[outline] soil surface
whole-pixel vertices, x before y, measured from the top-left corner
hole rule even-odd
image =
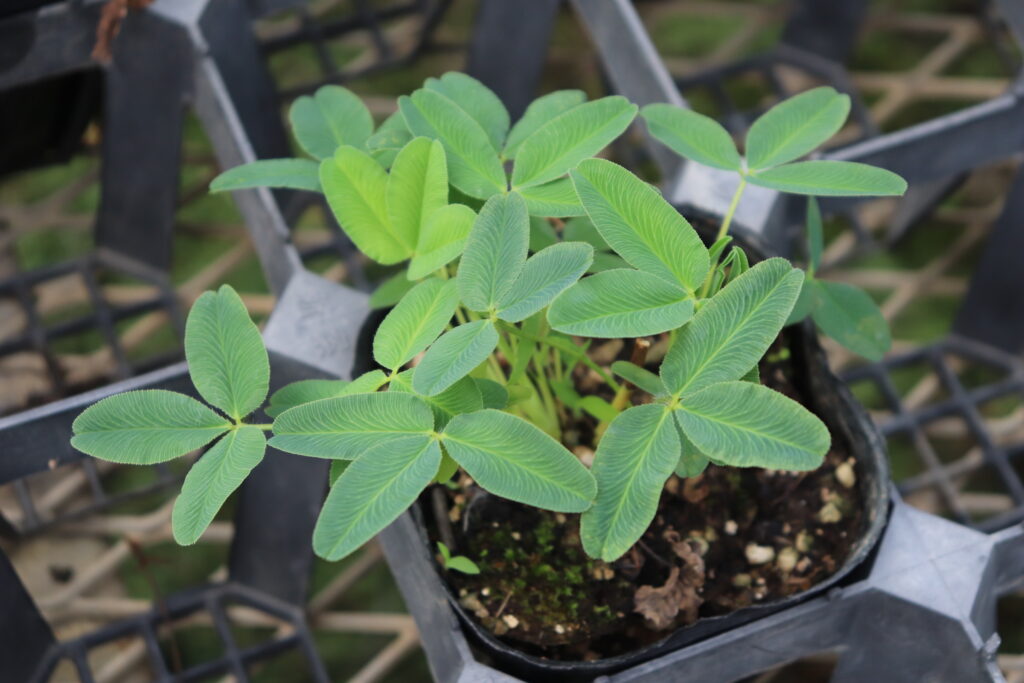
[[[445,573],[466,611],[497,637],[528,653],[558,660],[590,660],[623,654],[665,638],[671,631],[699,620],[804,591],[837,571],[863,527],[857,465],[843,442],[833,434],[833,445],[822,467],[809,473],[711,466],[700,476],[685,480],[672,475],[664,487],[655,520],[632,550],[611,565],[585,556],[579,537],[579,515],[552,513],[495,497],[479,489],[464,474],[455,486],[436,488],[433,523],[428,525],[434,540],[454,541],[456,553],[473,559],[481,569],[480,575]],[[760,366],[762,383],[805,403],[790,377],[789,351],[777,343]],[[593,422],[578,422],[565,431],[584,444],[592,442]],[[593,450],[570,442],[570,446],[586,463]],[[435,523],[443,513],[449,523]]]

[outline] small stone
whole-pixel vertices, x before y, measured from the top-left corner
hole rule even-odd
[[[509,630],[506,624],[500,620],[495,622],[493,628],[493,633],[498,636],[505,635]]]
[[[563,625],[559,624],[558,624],[554,627],[555,632],[560,635],[564,634],[566,629]]]
[[[481,591],[481,595],[485,596],[485,597],[490,595],[492,593],[491,592],[489,587],[484,587]]]
[[[594,568],[592,573],[595,579],[600,580],[610,580],[615,577],[614,570],[608,566],[599,566]]]
[[[780,551],[776,563],[779,569],[784,572],[791,572],[796,565],[799,559],[799,554],[795,548],[787,547]]]
[[[560,524],[564,524],[567,522],[567,518],[564,514],[560,513],[556,513],[555,518],[557,523]]]
[[[674,495],[678,494],[679,490],[679,481],[677,477],[672,476],[666,481],[665,486],[665,490]]]
[[[471,594],[460,599],[460,604],[465,608],[473,612],[477,617],[482,619],[490,616],[489,610],[482,604],[475,594]]]
[[[733,520],[727,520],[724,525],[723,529],[726,534],[731,536],[736,534],[738,530],[738,524]]]
[[[824,524],[830,524],[839,522],[842,518],[842,513],[838,507],[833,503],[830,502],[821,508],[818,513],[817,516],[820,522]]]
[[[838,482],[844,487],[848,489],[852,489],[856,482],[856,476],[853,468],[849,461],[847,461],[840,464],[835,471],[835,476]]]
[[[718,539],[718,535],[715,529],[709,526],[704,529],[704,538],[710,543],[715,541]]]
[[[809,553],[813,545],[813,536],[805,530],[797,535],[795,546],[798,552],[803,553]]]
[[[770,562],[775,558],[775,549],[769,546],[761,546],[750,542],[745,549],[745,555],[748,562],[753,565],[758,565]]]
[[[732,580],[732,584],[736,587],[748,587],[751,583],[751,576],[745,573],[741,573],[735,575]]]
[[[514,540],[519,541],[520,541],[522,537],[520,532],[516,531],[512,531],[514,532],[511,532],[511,536]]]
[[[806,572],[810,567],[812,563],[810,557],[804,557],[800,559],[796,566],[796,570],[801,573]]]
[[[519,620],[513,614],[507,614],[502,617],[502,621],[507,625],[509,629],[514,629],[519,626]]]

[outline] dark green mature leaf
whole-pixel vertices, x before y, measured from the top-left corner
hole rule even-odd
[[[589,271],[591,273],[597,273],[615,269],[628,269],[630,266],[626,261],[617,255],[609,252],[597,252],[594,256],[594,261]]]
[[[475,368],[485,361],[498,344],[498,334],[490,320],[481,320],[459,326],[445,333],[431,346],[416,367],[413,379],[413,387],[417,393],[427,396],[437,395],[471,372]]]
[[[683,432],[701,452],[717,462],[739,467],[761,467],[785,470],[809,470],[819,467],[830,446],[830,435],[824,424],[804,407],[780,393],[758,384],[740,381],[718,383],[685,397],[676,414]]]
[[[520,275],[526,262],[529,239],[529,219],[524,201],[516,193],[490,198],[481,210],[468,239],[460,264],[457,280],[460,299],[469,308],[476,311],[487,311],[494,308]]]
[[[295,100],[289,111],[289,119],[296,138],[307,153],[318,159],[331,158],[339,146],[346,145],[362,148],[373,131],[373,118],[359,97],[341,86],[328,85],[322,87],[312,96],[302,96]]]
[[[544,217],[560,217],[581,216],[585,214],[584,209],[578,198],[574,186],[569,178],[559,178],[543,184],[516,190],[526,202],[530,215]]]
[[[855,162],[824,160],[794,162],[748,175],[748,181],[753,184],[789,193],[822,196],[899,196],[905,193],[907,184],[901,177],[885,169]]]
[[[806,274],[801,288],[800,293],[786,322],[787,326],[802,322],[807,316],[811,314],[817,304],[817,300],[813,283],[813,278]]]
[[[285,411],[274,421],[274,435],[270,441],[270,446],[295,454],[332,459],[357,459],[368,449],[380,443],[404,437],[429,434],[433,428],[433,415],[429,407],[422,399],[410,394],[379,392],[346,396],[315,401]]]
[[[340,226],[359,249],[370,258],[382,264],[391,264],[400,262],[412,255],[415,242],[410,240],[408,236],[395,231],[389,218],[386,198],[388,182],[388,175],[374,159],[364,152],[349,146],[338,147],[335,157],[322,161],[320,169],[320,179],[328,203]]]
[[[237,293],[229,285],[223,285],[218,292],[205,292],[195,302],[187,318],[185,336],[185,353],[191,379],[202,397],[237,421],[260,407],[269,390],[269,360],[261,335]]]
[[[420,233],[415,252],[408,269],[408,278],[412,280],[420,279],[443,267],[463,253],[476,216],[472,209],[462,204],[452,204],[439,208],[431,214]]]
[[[211,183],[209,188],[211,193],[261,187],[286,188],[320,192],[319,166],[316,162],[306,159],[274,159],[256,161],[231,168],[217,176]]]
[[[610,96],[574,107],[543,125],[525,139],[517,150],[512,177],[513,189],[520,189],[548,182],[563,175],[582,161],[594,155],[618,137],[629,125],[636,115],[637,107],[621,96]]]
[[[369,371],[352,381],[340,380],[326,380],[316,379],[299,381],[288,385],[277,391],[270,397],[270,405],[265,411],[268,416],[276,417],[290,408],[317,400],[337,397],[360,393],[373,393],[387,382],[387,376],[380,369]]]
[[[699,237],[689,224],[655,189],[622,167],[605,160],[593,159],[582,162],[570,175],[588,214],[603,238],[614,250],[636,268],[680,284],[691,291],[696,290],[703,282],[709,267],[708,252]]]
[[[129,464],[153,464],[167,461],[202,447],[227,430],[231,425],[226,419],[192,398],[175,392],[160,390],[142,390],[128,392],[108,397],[89,407],[76,418],[72,426],[73,434],[71,445],[81,452],[108,461]]]
[[[579,279],[591,265],[593,258],[593,248],[588,244],[576,242],[566,242],[548,247],[529,258],[517,280],[498,300],[498,317],[509,322],[520,322],[547,306],[554,298]]]
[[[641,111],[641,115],[645,120],[652,136],[681,156],[705,165],[732,171],[739,171],[742,167],[742,161],[730,134],[715,120],[691,110],[672,105],[659,103],[645,106]]]
[[[479,81],[466,74],[457,72],[448,72],[439,79],[429,77],[424,85],[426,89],[435,91],[449,98],[480,125],[487,135],[495,152],[500,152],[510,125],[510,117],[504,105],[496,94]]]
[[[346,460],[332,460],[330,464],[328,481],[329,487],[333,487],[334,485],[347,468],[352,461]]]
[[[563,238],[567,241],[579,241],[588,243],[592,245],[596,251],[610,251],[611,248],[601,235],[589,217],[583,216],[572,218],[565,222],[563,230]]]
[[[509,396],[507,389],[502,385],[495,381],[481,378],[472,378],[480,392],[483,402],[483,407],[492,409],[503,410],[508,406]]]
[[[819,280],[810,283],[815,301],[811,314],[815,322],[822,331],[848,349],[872,361],[879,361],[891,347],[891,337],[888,324],[878,307],[867,293],[849,284]]]
[[[791,161],[815,149],[834,135],[842,126],[848,115],[850,107],[850,98],[829,87],[818,87],[779,103],[756,120],[749,129],[746,140],[746,155],[749,168],[755,170],[764,169]]]
[[[400,111],[396,111],[383,122],[374,134],[367,139],[365,147],[384,168],[390,167],[397,154],[413,137],[407,127]]]
[[[784,324],[799,294],[802,274],[782,258],[773,258],[759,263],[705,303],[687,326],[680,331],[661,368],[661,377],[669,391],[678,396],[689,394],[715,383],[739,379],[762,357]]]
[[[590,506],[596,494],[594,478],[572,453],[535,426],[511,414],[489,409],[455,417],[445,429],[442,438],[448,452],[480,486],[499,496],[545,509],[563,512],[581,512]]]
[[[643,534],[654,518],[663,486],[675,468],[680,452],[680,441],[670,410],[662,404],[647,404],[627,409],[612,421],[600,442],[594,458],[593,475],[597,482],[598,494],[594,506],[582,515],[580,533],[584,549],[588,555],[612,562],[625,553]]]
[[[678,411],[675,412],[675,421],[680,438],[681,448],[680,456],[675,468],[676,475],[682,478],[686,478],[695,477],[703,473],[709,464],[709,460],[689,439],[683,432],[678,420]]]
[[[611,370],[617,375],[644,391],[654,396],[665,395],[666,389],[659,376],[629,361],[616,361],[612,363]]]
[[[477,385],[473,378],[465,377],[456,382],[443,392],[433,396],[422,396],[423,400],[429,404],[434,413],[435,419],[435,429],[440,430],[456,415],[473,412],[484,408],[483,398]],[[389,390],[408,393],[413,393],[412,380],[415,370],[411,369],[400,373],[394,378],[389,386]]]
[[[485,130],[468,114],[453,101],[435,91],[420,89],[408,97],[399,97],[399,106],[408,127],[414,134],[441,140],[447,153],[449,179],[452,185],[470,196],[485,199],[506,189],[507,183],[504,170]]]
[[[550,93],[535,100],[530,104],[522,117],[513,127],[507,138],[504,151],[504,157],[508,159],[515,158],[518,148],[524,140],[537,130],[558,116],[586,102],[586,94],[579,90],[562,90]]]
[[[316,554],[330,561],[339,560],[357,549],[392,522],[412,504],[433,478],[441,461],[440,447],[436,440],[425,437],[408,437],[380,444],[368,450],[365,456],[350,464],[331,488],[314,530],[313,544]]]
[[[387,308],[397,304],[402,297],[415,286],[416,282],[409,278],[408,270],[402,269],[379,285],[369,298],[369,304],[372,309],[378,309]]]
[[[601,272],[583,279],[566,290],[553,301],[548,312],[548,320],[551,327],[566,334],[607,338],[630,338],[651,335],[678,328],[693,317],[694,303],[692,298],[680,287],[649,273],[626,269],[618,269]]]
[[[561,242],[557,234],[549,221],[542,217],[530,216],[530,225],[529,251],[538,252],[547,247]]]
[[[434,212],[448,205],[448,177],[444,148],[438,141],[425,138],[416,138],[407,144],[398,154],[394,161],[389,175],[386,193],[386,205],[392,231],[411,252],[415,249],[422,229]]]
[[[176,500],[172,512],[172,531],[175,541],[181,545],[190,545],[196,542],[209,525],[232,492],[240,486],[252,470],[262,461],[266,447],[266,439],[261,429],[254,426],[243,426],[231,431],[222,438],[191,468],[182,485],[181,493]]]
[[[380,365],[393,371],[408,362],[436,339],[444,330],[453,315],[458,304],[458,296],[454,281],[444,281],[432,278],[420,283],[404,297],[380,324],[373,340],[373,356]]]

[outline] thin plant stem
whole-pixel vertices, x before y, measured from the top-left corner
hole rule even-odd
[[[732,198],[714,241],[711,243],[713,244],[727,235],[739,203],[747,184],[746,176],[741,176],[740,182]],[[706,298],[717,269],[717,263],[712,265],[703,284],[700,294],[700,298]]]

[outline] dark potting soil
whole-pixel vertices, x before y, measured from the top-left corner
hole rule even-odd
[[[710,466],[701,476],[683,480],[673,475],[664,487],[655,519],[642,538],[625,556],[610,564],[585,556],[579,537],[579,516],[553,513],[491,496],[463,476],[456,488],[441,487],[457,555],[466,555],[480,566],[480,575],[445,573],[463,607],[494,635],[526,653],[561,660],[590,660],[623,654],[660,640],[679,627],[759,603],[766,603],[806,590],[838,570],[863,527],[857,465],[837,435],[822,467],[810,473]],[[761,382],[806,404],[790,377],[789,355],[779,343],[760,365]],[[594,424],[584,421],[573,426],[585,444]],[[441,540],[436,522],[429,527],[433,540]],[[586,462],[589,448],[573,448]]]

